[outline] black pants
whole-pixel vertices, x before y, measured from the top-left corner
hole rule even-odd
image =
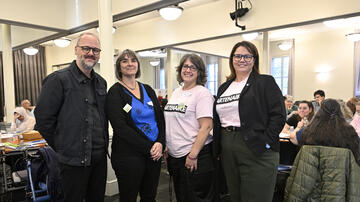
[[[107,172],[107,157],[104,151],[103,155],[92,156],[91,166],[70,166],[65,164],[59,163],[60,172],[64,191],[64,202],[81,202],[84,200],[87,202],[104,202],[104,197],[106,184]]]
[[[153,161],[150,157],[134,156],[126,156],[116,157],[112,156],[111,160],[113,169],[114,169],[117,178],[120,198],[119,199],[120,202],[136,202],[137,197],[138,193],[140,194],[141,202],[153,202],[155,201],[159,180],[161,165],[161,160],[157,161]]]
[[[198,156],[197,165],[197,170],[192,172],[188,171],[190,170],[185,167],[186,156],[180,158],[176,158],[169,156],[167,160],[168,170],[173,180],[176,198],[177,202],[208,202],[217,201],[217,195],[215,183],[215,175],[216,177],[214,160],[211,153],[211,144],[208,144],[201,150]]]

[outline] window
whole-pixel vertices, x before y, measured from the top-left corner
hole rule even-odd
[[[207,81],[206,86],[213,95],[215,95],[217,94],[218,82],[218,64],[216,63],[212,63],[214,64],[207,64]]]
[[[288,94],[288,88],[289,68],[289,63],[290,57],[288,56],[285,56],[281,57],[274,57],[272,58],[271,67],[271,74],[274,78],[279,87],[284,95]]]
[[[356,76],[355,81],[355,96],[360,97],[360,41],[356,41],[354,47],[354,70]]]
[[[166,79],[165,68],[165,64],[166,58],[160,58],[160,64],[153,68],[155,69],[154,74],[154,88],[157,89],[166,89]]]
[[[283,95],[290,94],[288,95],[293,95],[292,88],[292,74],[293,70],[292,70],[294,62],[294,39],[286,39],[288,40],[275,41],[271,41],[270,44],[270,55],[271,61],[270,68],[270,72],[273,77],[281,90]],[[292,45],[287,49],[281,48],[281,45],[285,43],[289,43]]]
[[[207,82],[205,86],[206,86],[213,95],[215,95],[217,94],[218,84],[218,71],[219,61],[219,57],[210,55],[202,54],[201,55],[201,56],[205,62],[207,74]]]

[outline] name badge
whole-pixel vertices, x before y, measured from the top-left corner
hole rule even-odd
[[[123,108],[123,110],[127,113],[133,108],[128,104],[126,104]]]
[[[153,106],[153,102],[151,101],[150,101],[146,103],[150,106]]]

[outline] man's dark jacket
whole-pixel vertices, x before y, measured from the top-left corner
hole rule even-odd
[[[283,96],[273,77],[268,75],[262,75],[252,71],[249,76],[247,82],[240,95],[238,108],[240,117],[241,125],[239,133],[244,139],[249,148],[257,155],[260,155],[268,149],[278,152],[280,147],[279,142],[279,135],[283,128],[286,118],[286,113]],[[221,151],[220,143],[221,139],[221,124],[216,109],[217,98],[214,103],[213,120],[214,118],[214,126],[213,130],[214,134],[214,153],[217,157]],[[233,78],[221,85],[218,90],[217,99],[221,96],[234,80]]]
[[[76,166],[89,166],[91,161],[92,143],[92,137],[87,132],[87,111],[88,101],[84,93],[85,87],[83,77],[77,66],[75,60],[69,67],[55,72],[46,77],[43,82],[42,90],[37,102],[35,110],[36,123],[35,130],[38,130],[52,148],[57,152],[59,162],[65,164]],[[94,92],[101,122],[103,127],[103,133],[105,141],[105,149],[107,152],[109,135],[108,134],[108,123],[105,114],[105,104],[107,85],[105,80],[92,70],[91,75],[95,81],[95,92]]]

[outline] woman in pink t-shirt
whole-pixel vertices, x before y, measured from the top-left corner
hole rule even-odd
[[[184,83],[179,88],[175,89],[164,110],[166,127],[167,164],[170,175],[173,179],[177,202],[189,202],[214,201],[216,197],[214,177],[215,171],[214,160],[212,156],[212,137],[211,133],[212,125],[212,115],[213,95],[204,86],[206,82],[206,71],[204,63],[200,57],[194,54],[187,54],[181,58],[180,64],[177,68],[177,79],[179,84]]]

